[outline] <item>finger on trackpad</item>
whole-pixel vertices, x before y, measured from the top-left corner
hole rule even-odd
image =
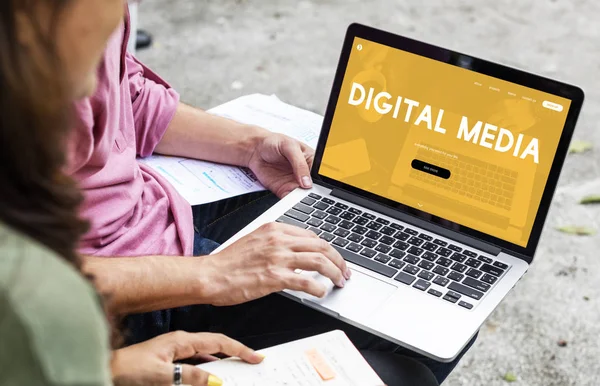
[[[309,272],[305,271],[300,274],[305,275],[309,275],[327,288],[327,295],[323,298],[319,298],[306,294],[299,296],[304,299],[318,304],[326,308],[331,309],[344,316],[361,315],[374,311],[396,291],[396,287],[393,285],[358,271],[353,270],[351,279],[347,281],[344,288],[339,288],[335,287],[331,280],[316,272]]]

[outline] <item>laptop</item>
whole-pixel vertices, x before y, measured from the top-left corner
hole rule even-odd
[[[450,362],[459,354],[485,321],[527,271],[533,259],[584,97],[583,91],[577,87],[358,24],[348,27],[312,169],[313,189],[295,190],[229,240],[223,248],[267,222],[277,221],[310,230],[329,243],[344,257],[354,274],[343,289],[334,289],[332,283],[317,273],[297,271],[298,275],[309,275],[328,286],[328,294],[322,299],[294,291],[285,291],[283,295],[381,337],[439,361]]]

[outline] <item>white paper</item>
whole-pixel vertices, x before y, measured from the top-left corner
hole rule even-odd
[[[253,365],[245,363],[238,359],[228,359],[209,363],[197,366],[222,379],[225,386],[323,386],[380,386],[384,384],[342,331],[333,331],[327,333],[259,351],[267,357],[261,364]],[[326,381],[322,379],[306,356],[306,350],[317,349],[335,374],[334,378]]]
[[[155,155],[139,161],[153,168],[172,184],[183,197],[192,205],[198,205],[212,202],[243,194],[264,190],[264,188],[249,171],[242,168],[177,157]],[[258,125],[273,132],[282,133],[305,143],[314,149],[317,145],[323,118],[318,114],[292,106],[281,101],[277,97],[258,94],[244,96],[209,110],[210,113],[232,119],[247,124]]]

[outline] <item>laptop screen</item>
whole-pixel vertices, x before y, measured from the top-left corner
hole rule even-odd
[[[355,37],[318,172],[321,175],[523,247],[527,246],[570,106],[570,100],[472,71],[466,62],[459,67]]]

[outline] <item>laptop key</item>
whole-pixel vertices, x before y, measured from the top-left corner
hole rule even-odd
[[[373,250],[368,248],[364,248],[360,253],[362,255],[371,258],[375,256],[378,253]]]
[[[397,276],[393,279],[407,285],[411,285],[416,279],[417,278],[413,276],[405,273],[403,272],[399,272]]]
[[[435,265],[437,266],[433,269],[433,272],[439,275],[445,276],[450,271],[449,269],[439,265]]]
[[[452,250],[442,247],[443,248],[439,248],[436,252],[437,254],[442,256],[444,257],[448,257],[453,254]]]
[[[502,270],[498,268],[488,264],[484,264],[481,268],[480,266],[480,270],[486,273],[491,274],[498,277],[502,275],[503,271]]]
[[[437,297],[441,297],[442,296],[442,292],[436,290],[432,288],[433,289],[430,289],[426,292],[432,295]]]
[[[452,270],[462,273],[465,272],[468,267],[466,265],[456,262],[458,263],[454,263],[451,267]]]
[[[464,301],[461,301],[457,304],[460,306],[470,310],[471,309],[473,308],[473,305]]]
[[[382,235],[381,233],[371,230],[372,231],[367,232],[365,236],[374,240],[378,240]]]
[[[316,202],[316,200],[310,197],[307,197],[300,201],[300,202],[306,205],[311,206]]]
[[[458,253],[454,253],[450,258],[455,261],[462,263],[463,262],[466,260],[466,256],[463,255],[457,252]]]
[[[327,214],[325,212],[319,211],[317,211],[313,213],[312,216],[319,219],[323,219],[327,217]]]
[[[425,259],[432,262],[436,260],[438,257],[437,255],[431,252],[426,252],[421,256],[424,260]]]
[[[317,236],[320,235],[323,231],[319,229],[314,227],[310,227],[309,230],[315,233]]]
[[[403,270],[403,271],[413,275],[415,275],[419,272],[419,268],[416,267],[412,265],[408,264],[407,265]]]
[[[341,203],[337,203],[336,202],[335,207],[339,208],[343,210],[345,210],[349,208],[348,205]]]
[[[311,193],[307,196],[314,199],[319,200],[323,197],[314,193]]]
[[[390,278],[394,276],[398,271],[395,269],[386,265],[384,265],[368,258],[366,258],[350,251],[337,246],[333,246],[342,256],[346,260],[355,264],[383,275]]]
[[[398,259],[394,259],[388,263],[388,265],[395,268],[400,269],[405,265],[405,263]]]
[[[364,217],[370,220],[375,220],[376,218],[377,217],[369,213],[364,213],[363,212],[362,217]]]
[[[360,244],[369,248],[374,248],[377,244],[377,242],[373,240],[369,239],[366,239]]]
[[[468,277],[461,283],[467,286],[471,287],[483,292],[487,292],[491,287],[489,284],[479,281],[469,277]]]
[[[432,241],[433,239],[433,237],[429,235],[422,233],[420,235],[419,233],[419,238],[423,239],[427,241]]]
[[[347,230],[342,228],[338,228],[333,234],[337,236],[344,237],[348,236],[350,233],[351,232]]]
[[[472,268],[470,268],[466,273],[467,276],[477,279],[483,274],[482,272],[476,269]]]
[[[284,214],[287,216],[291,218],[301,222],[305,222],[310,218],[309,216],[305,214],[292,209],[290,209]]]
[[[325,211],[328,213],[333,215],[337,215],[336,216],[342,212],[342,210],[338,208],[334,207],[331,207]]]
[[[392,245],[395,241],[392,237],[383,235],[379,241],[384,244],[388,245]]]
[[[356,217],[352,222],[361,226],[363,226],[367,224],[369,220],[363,217]]]
[[[449,291],[448,290],[447,295],[453,297],[457,299],[461,298],[461,294],[453,291]]]
[[[442,247],[446,247],[448,244],[447,242],[439,239],[436,239],[432,242]]]
[[[399,231],[393,237],[398,240],[403,241],[405,241],[409,239],[410,237],[410,235],[406,233]]]
[[[376,231],[380,229],[383,225],[374,221],[371,221],[366,225],[367,227],[368,228]]]
[[[343,228],[346,229],[350,229],[355,225],[351,222],[346,220],[342,220],[338,225],[338,226]]]
[[[433,273],[426,271],[422,270],[418,275],[419,278],[429,281],[434,278],[435,275]]]
[[[426,270],[431,270],[435,265],[434,263],[424,260],[422,260],[418,265],[418,267],[422,268]]]
[[[336,228],[334,225],[328,223],[324,223],[321,227],[324,231],[332,233]]]
[[[411,237],[408,241],[409,244],[417,246],[421,246],[424,242],[425,241],[417,237]]]
[[[359,243],[364,237],[359,235],[356,233],[352,233],[346,238],[349,240],[356,243]]]
[[[426,242],[426,243],[422,245],[422,248],[426,250],[431,252],[435,251],[438,247],[437,245],[430,242]]]
[[[489,284],[493,284],[497,281],[497,277],[488,274],[484,274],[482,278],[481,279],[482,281],[487,283]]]
[[[393,223],[389,225],[391,226],[390,227],[397,230],[401,230],[405,228],[404,227],[398,224],[394,223]]]
[[[352,229],[353,232],[358,234],[360,235],[364,235],[368,230],[368,229],[362,226],[358,225]]]
[[[419,234],[419,232],[413,229],[406,227],[404,231],[404,232],[409,234],[415,236]]]
[[[345,220],[353,220],[356,216],[356,215],[346,211],[340,214],[339,217]]]
[[[450,281],[450,280],[446,278],[441,276],[437,276],[433,281],[433,283],[438,285],[442,287],[445,287]]]
[[[379,231],[385,235],[390,236],[394,235],[396,232],[396,230],[395,229],[388,226],[384,227]]]
[[[397,259],[399,259],[403,258],[406,254],[406,253],[397,249],[393,249],[389,254],[393,257]]]
[[[423,291],[427,290],[430,286],[431,284],[428,282],[424,280],[419,280],[412,286],[422,291]]]
[[[335,236],[329,233],[325,232],[318,236],[322,239],[327,240],[325,241],[330,242],[335,239]]]
[[[276,222],[281,223],[283,223],[305,229],[309,228],[309,225],[299,222],[290,218],[286,216],[283,216],[276,220]]]
[[[402,241],[397,241],[393,246],[393,247],[401,250],[405,250],[409,248],[410,245]]]
[[[498,261],[495,261],[493,264],[494,266],[499,268],[503,270],[506,270],[508,267],[508,265]]]
[[[361,245],[354,243],[352,243],[347,246],[347,249],[353,252],[359,252],[363,247]]]
[[[436,263],[445,267],[448,267],[453,264],[452,260],[442,257],[440,257],[436,262]]]
[[[316,218],[312,218],[308,220],[307,224],[308,224],[314,227],[320,227],[323,223],[323,221]]]
[[[390,252],[392,248],[389,246],[379,243],[375,249],[377,251],[385,254],[386,253]]]
[[[356,215],[359,215],[363,212],[355,208],[351,207],[347,210],[350,212]]]
[[[413,254],[417,256],[420,256],[424,251],[424,250],[415,246],[413,246],[409,248],[407,252]]]
[[[453,271],[449,273],[447,277],[452,280],[460,282],[464,277],[464,275],[460,273]]]
[[[336,202],[335,201],[331,199],[327,198],[322,198],[321,201],[327,204],[332,205]]]
[[[376,222],[380,223],[384,225],[386,225],[390,224],[390,221],[382,218],[378,218],[377,217]]]
[[[315,211],[315,209],[301,203],[298,203],[292,208],[298,211],[306,214],[310,214]]]
[[[461,252],[462,250],[462,248],[456,245],[452,244],[451,243],[448,247],[448,249],[450,249],[456,252]]]
[[[325,203],[320,201],[314,205],[314,208],[318,209],[322,211],[327,209],[330,206],[326,204]]]
[[[337,237],[333,242],[333,244],[338,245],[336,246],[344,247],[350,243],[350,241],[340,237]]]
[[[478,260],[480,260],[486,263],[491,264],[492,264],[493,260],[492,259],[482,255],[481,254],[478,258]]]
[[[462,253],[467,256],[470,257],[474,258],[477,257],[477,253],[473,252],[474,251],[464,250]]]
[[[380,253],[373,259],[376,261],[380,262],[384,264],[387,264],[391,259],[392,258],[384,254]]]
[[[413,255],[409,254],[404,258],[404,261],[411,264],[416,265],[420,260],[419,258]]]
[[[474,258],[470,258],[464,263],[467,265],[474,268],[478,268],[482,263],[481,261],[477,260]]]
[[[461,294],[472,298],[476,300],[482,299],[483,293],[474,289],[461,284],[456,282],[453,282],[449,284],[448,288]]]
[[[458,300],[458,298],[450,297],[452,296],[445,295],[443,298],[443,299],[452,303],[456,303]]]

